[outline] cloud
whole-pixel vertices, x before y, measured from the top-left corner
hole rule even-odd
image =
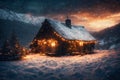
[[[23,13],[27,13],[38,16],[45,16],[59,20],[64,21],[64,20],[68,14],[72,20],[72,23],[76,25],[82,25],[86,26],[87,29],[93,31],[98,31],[103,29],[114,25],[120,22],[120,0],[28,0],[1,0],[0,3],[0,8],[6,8],[12,10],[16,12]]]
[[[32,12],[30,13],[39,15],[50,14],[59,14],[57,13],[64,14],[69,14],[80,11],[89,11],[94,13],[103,12],[106,10],[113,12],[117,12],[120,11],[120,0],[28,0],[30,1],[26,0],[1,0],[0,3],[0,5],[1,3],[0,8],[6,8],[11,9],[16,11],[27,12]]]

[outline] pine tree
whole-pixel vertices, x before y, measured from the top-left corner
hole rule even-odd
[[[15,36],[15,32],[13,32],[10,40],[11,44],[11,46],[13,49],[13,53],[16,53],[14,54],[19,53],[20,53],[22,47],[20,45],[16,35]]]
[[[20,59],[23,55],[24,54],[26,53],[26,49],[23,48],[20,44],[18,40],[16,34],[15,36],[15,32],[13,32],[9,41],[7,39],[3,45],[3,47],[1,49],[1,53],[0,58],[2,58],[2,60],[11,60]]]
[[[11,47],[12,48],[11,51],[12,51],[11,54],[14,58],[21,58],[24,53],[23,48],[20,44],[17,38],[17,36],[16,36],[14,31],[13,30],[10,41]]]
[[[39,48],[40,49],[38,45],[38,41],[36,39],[30,44],[31,52],[35,53],[39,52]]]
[[[2,54],[0,55],[8,56],[6,55],[10,55],[11,50],[11,46],[10,45],[9,40],[6,40],[3,45],[1,51]]]
[[[0,60],[9,60],[11,49],[10,44],[8,40],[6,40],[1,48]]]

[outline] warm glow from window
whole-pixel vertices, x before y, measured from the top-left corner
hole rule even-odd
[[[48,42],[44,41],[44,45],[45,44]]]
[[[55,45],[55,42],[52,42],[51,45],[53,47],[55,47],[56,43]]]
[[[82,46],[83,46],[83,42],[79,42],[79,45]]]
[[[57,41],[53,39],[50,39],[46,40],[48,39],[44,39],[42,40],[38,40],[38,44],[41,46],[43,46],[54,47],[58,45]]]

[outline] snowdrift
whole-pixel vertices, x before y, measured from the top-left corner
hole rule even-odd
[[[0,62],[0,80],[120,80],[119,73],[120,75],[120,52],[116,51],[97,51],[97,54],[94,54],[82,56],[72,56],[66,57],[68,56],[62,57],[54,57],[42,56],[38,54],[33,55],[29,55],[25,57],[24,57],[22,61]]]

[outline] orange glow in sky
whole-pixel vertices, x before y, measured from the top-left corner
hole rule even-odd
[[[87,12],[80,12],[76,13],[73,13],[68,16],[71,18],[72,22],[72,24],[79,26],[85,26],[85,28],[86,28],[90,31],[99,31],[109,27],[111,27],[119,23],[120,23],[120,12],[118,13],[114,13],[106,12],[101,14],[97,14],[97,15]],[[52,18],[60,20],[63,22],[65,20],[66,16],[62,15],[58,15]]]
[[[81,25],[85,26],[88,30],[93,31],[99,31],[106,28],[111,27],[119,23],[120,23],[120,13],[110,14],[109,13],[105,15],[101,16],[102,15],[94,16],[92,14],[84,13],[82,14],[81,12],[80,14],[76,14],[72,15],[73,17],[73,24],[77,25]]]

